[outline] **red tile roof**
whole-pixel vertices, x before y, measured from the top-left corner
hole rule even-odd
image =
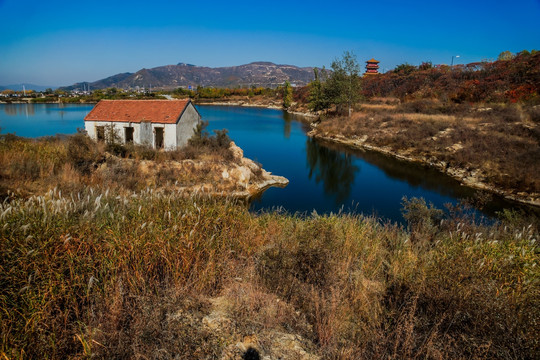
[[[183,113],[190,101],[188,98],[187,100],[101,100],[90,112],[84,119],[86,121],[99,121],[128,122],[139,123],[145,121],[154,123],[175,124]]]

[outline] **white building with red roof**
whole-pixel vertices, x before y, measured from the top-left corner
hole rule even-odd
[[[193,135],[197,126],[201,119],[200,114],[189,99],[185,100],[101,100],[88,114],[85,118],[85,130],[90,137],[98,141],[106,140],[113,133],[121,143],[132,143],[170,150],[185,146]]]

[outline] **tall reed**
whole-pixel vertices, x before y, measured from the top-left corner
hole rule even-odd
[[[312,345],[311,351],[328,358],[463,358],[535,358],[538,354],[538,317],[540,313],[538,228],[515,221],[487,226],[456,217],[439,222],[418,222],[412,238],[408,230],[357,215],[299,216],[276,213],[251,215],[243,205],[199,197],[185,198],[177,194],[148,188],[132,193],[92,188],[70,194],[55,188],[42,196],[21,197],[11,193],[0,205],[0,292],[1,354],[8,358],[79,358],[87,356],[113,357],[216,358],[240,336],[257,335],[262,339],[273,331],[296,333]],[[211,331],[202,319],[211,313],[211,300],[223,296],[232,326]]]

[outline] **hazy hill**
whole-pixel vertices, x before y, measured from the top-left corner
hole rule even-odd
[[[287,81],[300,86],[305,85],[313,79],[313,67],[302,68],[291,65],[279,65],[269,62],[253,62],[253,63],[237,66],[213,68],[181,63],[174,65],[169,65],[146,69],[142,69],[135,73],[123,73],[90,83],[77,83],[71,86],[66,87],[62,89],[70,90],[83,87],[83,85],[89,85],[91,89],[99,89],[111,87],[126,88],[144,87],[161,88],[193,87],[200,86],[226,87],[247,86],[275,87]]]

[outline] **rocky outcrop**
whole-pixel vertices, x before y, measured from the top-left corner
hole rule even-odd
[[[290,181],[284,177],[272,174],[263,169],[261,165],[254,162],[254,161],[243,156],[243,150],[232,141],[230,147],[236,163],[229,169],[224,169],[221,174],[222,178],[225,180],[230,179],[240,186],[242,190],[235,192],[235,196],[248,199],[261,193],[268,188],[273,186],[280,187],[285,187]]]
[[[337,134],[322,133],[315,128],[306,135],[314,138],[339,144],[355,149],[375,151],[405,161],[417,163],[435,168],[459,181],[464,185],[477,189],[487,191],[517,202],[536,206],[540,206],[540,194],[536,193],[532,193],[518,192],[510,190],[497,188],[485,181],[485,174],[479,169],[468,169],[452,167],[449,163],[439,160],[434,157],[420,156],[407,153],[397,153],[389,147],[380,147],[369,144],[367,136],[350,138]],[[449,151],[459,149],[460,144],[455,144]]]
[[[247,334],[238,330],[238,325],[235,318],[230,314],[231,300],[225,296],[221,296],[210,300],[212,306],[209,314],[202,319],[201,324],[207,331],[218,336],[223,339],[229,344],[224,349],[220,357],[221,360],[239,360],[248,358],[268,360],[319,360],[321,357],[310,351],[315,347],[313,343],[298,334],[281,331],[278,329],[265,329],[261,331],[253,331]]]
[[[247,200],[261,193],[269,187],[284,187],[290,182],[285,177],[274,175],[263,169],[261,165],[243,156],[243,150],[231,142],[229,149],[233,158],[224,158],[220,156],[204,156],[199,159],[189,159],[175,161],[171,160],[159,162],[148,160],[123,159],[111,155],[97,168],[96,175],[103,179],[114,178],[119,174],[124,174],[124,178],[117,181],[130,182],[130,177],[143,178],[146,186],[162,189],[179,191],[189,196],[197,194],[218,197],[224,197]]]

